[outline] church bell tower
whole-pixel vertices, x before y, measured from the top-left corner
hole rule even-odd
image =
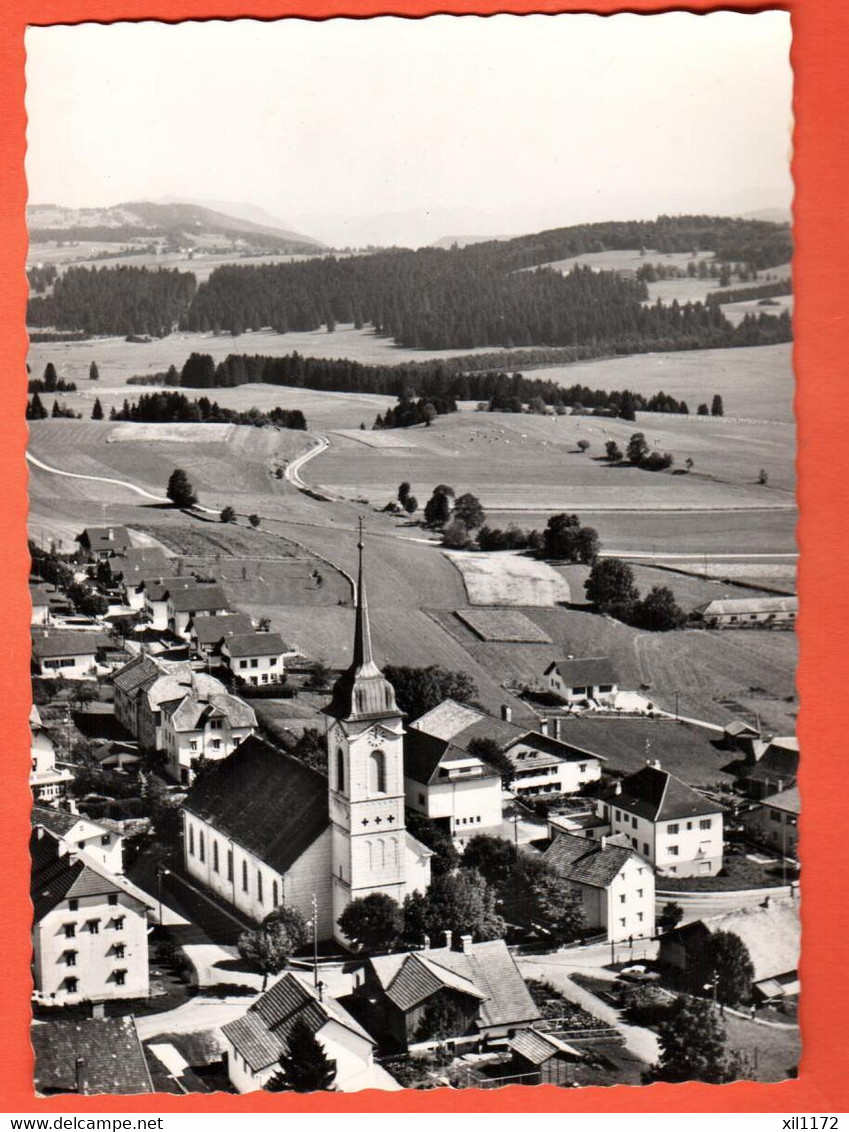
[[[405,878],[406,839],[404,810],[403,717],[396,704],[394,689],[374,662],[363,563],[363,534],[360,520],[359,561],[353,658],[350,667],[336,680],[330,705],[325,709],[331,720],[327,731],[329,806],[332,841],[332,882],[334,938],[345,942],[336,920],[351,901],[374,892],[385,893],[401,904],[406,893]]]

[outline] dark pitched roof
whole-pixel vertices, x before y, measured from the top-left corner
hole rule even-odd
[[[582,1056],[579,1051],[563,1042],[553,1034],[527,1029],[523,1029],[516,1032],[509,1041],[509,1048],[533,1065],[542,1065],[553,1057],[565,1055],[577,1060]]]
[[[594,758],[604,761],[602,756],[508,721],[480,713],[480,717],[461,729],[451,736],[451,741],[454,746],[465,751],[474,739],[488,739],[494,741],[509,757],[510,749],[522,741],[532,748],[541,756],[547,756],[544,761],[549,762],[554,759],[561,761],[577,761],[589,758]]]
[[[132,1015],[114,1018],[90,1019],[79,1021],[53,1021],[34,1025],[31,1030],[31,1039],[35,1054],[34,1083],[36,1093],[47,1094],[60,1092],[94,1094],[138,1094],[154,1092],[147,1064]]]
[[[144,577],[149,577],[152,572],[164,573],[172,568],[171,560],[160,547],[132,547],[122,551],[108,560],[109,571],[113,579],[121,579],[134,582]]]
[[[443,759],[453,757],[469,759],[468,752],[447,740],[438,738],[421,731],[410,729],[404,735],[404,771],[405,777],[426,785],[434,781],[439,767]],[[501,777],[496,770],[484,763],[486,769],[483,775],[475,775],[474,782],[486,777]]]
[[[605,792],[603,796],[610,804],[631,812],[652,822],[688,818],[720,812],[722,807],[706,798],[680,779],[658,767],[648,765],[621,781],[621,793],[616,793],[614,788]]]
[[[57,835],[63,836],[82,820],[92,822],[88,818],[49,806],[42,806],[34,804],[31,811],[31,826],[40,825]]]
[[[153,658],[146,654],[135,657],[113,675],[112,681],[114,685],[124,692],[130,695],[139,689],[146,690],[167,671]]]
[[[799,758],[798,741],[794,738],[778,738],[772,740],[760,760],[747,777],[751,780],[758,781],[770,780],[779,778],[788,781],[798,775]]]
[[[34,908],[34,922],[38,922],[64,900],[88,896],[97,896],[121,892],[120,888],[111,881],[68,854],[60,854],[58,844],[53,836],[34,828],[30,843],[33,866],[31,876],[31,897]]]
[[[287,651],[287,647],[278,632],[245,632],[236,634],[227,637],[226,645],[228,654],[233,657],[264,656],[280,655]]]
[[[166,577],[160,572],[154,575],[140,578],[136,587],[144,590],[147,599],[151,601],[163,601],[168,593],[180,589],[198,586],[197,578],[193,575],[183,575]]]
[[[209,823],[280,873],[285,872],[329,825],[327,781],[324,776],[254,735],[242,742],[234,753],[214,765],[192,787],[184,803],[187,812]]]
[[[592,657],[590,658],[577,658],[554,661],[546,670],[546,674],[550,673],[552,669],[556,669],[567,687],[592,686],[617,684],[617,678],[611,662],[608,658]]]
[[[200,610],[229,609],[229,603],[220,586],[212,584],[197,584],[189,587],[172,588],[167,590],[167,600],[176,612],[194,612]]]
[[[632,855],[636,856],[633,850],[624,846],[607,842],[602,846],[601,842],[560,831],[543,856],[544,860],[561,876],[578,883],[584,883],[595,887],[606,888],[619,873]]]
[[[801,812],[799,788],[795,786],[780,792],[764,797],[761,801],[761,805],[765,807],[769,807],[798,816]]]
[[[224,637],[233,634],[251,633],[253,627],[251,619],[247,614],[238,612],[215,615],[200,614],[192,619],[190,628],[200,647],[219,644]]]
[[[81,545],[95,551],[117,551],[128,549],[133,545],[127,528],[123,526],[114,526],[112,527],[97,527],[85,528],[78,538]]]
[[[50,630],[46,632],[32,632],[32,649],[34,656],[40,659],[46,658],[95,655],[98,649],[107,643],[108,639],[105,635],[95,632],[67,630]]]
[[[368,1034],[335,999],[327,995],[320,1001],[315,990],[293,974],[289,972],[256,1000],[244,1015],[222,1026],[222,1031],[255,1072],[261,1071],[279,1060],[280,1055],[286,1051],[289,1036],[297,1023],[302,1020],[314,1035],[332,1019],[374,1046],[374,1040]]]

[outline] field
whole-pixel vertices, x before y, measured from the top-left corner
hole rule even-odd
[[[548,635],[521,612],[509,609],[473,609],[457,612],[456,616],[478,636],[483,640],[516,643],[551,643]]]
[[[461,573],[470,604],[488,606],[553,607],[556,603],[569,601],[569,586],[559,573],[547,564],[525,556],[508,552],[493,554],[446,552],[446,555]]]

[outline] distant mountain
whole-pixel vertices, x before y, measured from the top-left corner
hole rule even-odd
[[[249,203],[174,197],[167,196],[162,198],[160,203],[168,205],[192,205],[271,230],[279,233],[286,237],[321,246],[325,246],[322,242],[294,231],[290,224],[259,206]]]
[[[31,241],[39,243],[49,239],[124,243],[131,240],[162,238],[181,244],[212,238],[279,252],[306,253],[321,250],[324,246],[312,238],[268,223],[261,223],[192,203],[130,202],[101,208],[72,209],[54,205],[30,205],[26,208]]]
[[[783,207],[768,207],[745,212],[738,214],[740,219],[764,221],[779,224],[792,224],[792,209]]]

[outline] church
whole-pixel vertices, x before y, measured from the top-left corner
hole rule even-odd
[[[352,665],[337,679],[327,709],[327,777],[257,737],[249,737],[228,757],[209,769],[191,789],[183,805],[184,865],[187,874],[252,920],[260,921],[282,903],[297,909],[310,920],[315,897],[319,938],[346,943],[336,921],[351,901],[375,892],[386,893],[401,904],[407,894],[428,888],[431,852],[405,829],[404,726],[392,686],[374,662],[363,563],[363,545],[361,533]]]

